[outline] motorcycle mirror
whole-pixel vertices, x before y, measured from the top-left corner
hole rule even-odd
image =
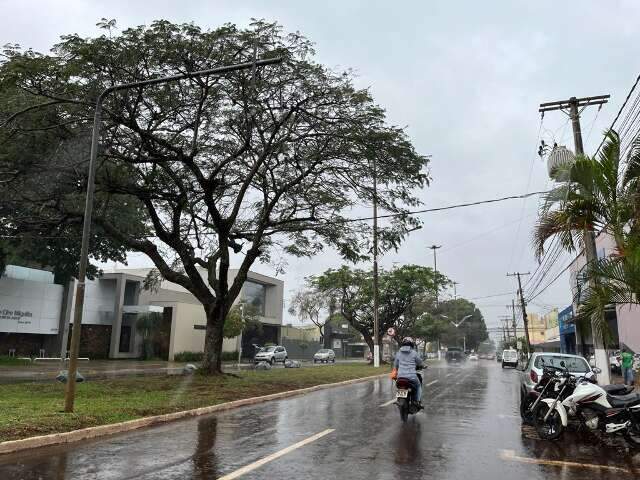
[[[561,361],[560,364],[561,367],[565,368],[566,366],[564,361]]]
[[[598,367],[593,367],[592,370],[593,373],[597,375],[598,374],[602,373],[602,370]]]

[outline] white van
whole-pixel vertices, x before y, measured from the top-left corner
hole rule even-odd
[[[505,366],[510,366],[514,368],[518,366],[518,355],[516,350],[510,349],[505,349],[502,354],[502,368],[505,368]]]

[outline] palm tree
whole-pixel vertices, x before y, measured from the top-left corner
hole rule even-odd
[[[573,252],[584,246],[584,234],[588,231],[600,231],[612,235],[616,245],[616,251],[612,257],[587,266],[586,273],[588,278],[594,280],[585,295],[585,302],[578,313],[578,318],[591,318],[593,327],[606,337],[608,328],[604,318],[604,306],[632,298],[631,292],[637,292],[636,285],[638,246],[638,236],[640,205],[640,151],[634,148],[627,159],[626,165],[622,164],[620,156],[620,138],[615,131],[611,130],[607,132],[605,146],[596,157],[578,156],[574,163],[558,168],[554,175],[558,185],[546,195],[534,233],[533,243],[538,259],[544,254],[546,241],[555,237],[566,251]]]

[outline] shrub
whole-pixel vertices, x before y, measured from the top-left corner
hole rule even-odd
[[[203,359],[203,352],[193,352],[186,351],[174,354],[174,361],[179,362],[201,362]],[[232,352],[222,352],[222,361],[237,361],[238,355],[238,351]]]

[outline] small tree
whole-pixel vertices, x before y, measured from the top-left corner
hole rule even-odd
[[[297,292],[292,299],[290,304],[289,313],[296,316],[303,321],[308,320],[318,328],[321,338],[324,339],[325,333],[325,325],[330,318],[324,314],[324,310],[328,307],[328,302],[324,293],[307,287],[307,289]]]

